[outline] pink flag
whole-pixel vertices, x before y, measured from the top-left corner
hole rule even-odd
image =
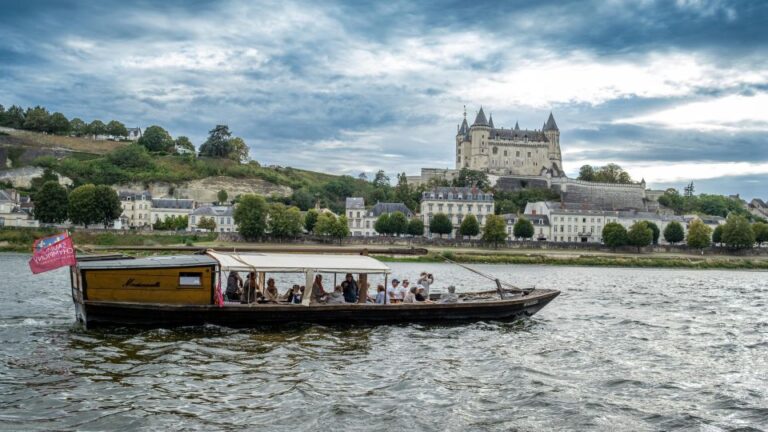
[[[31,271],[36,274],[55,269],[64,266],[71,266],[76,264],[76,258],[74,248],[71,237],[70,238],[67,232],[36,240],[33,247],[33,256],[29,263]]]
[[[224,303],[224,301],[221,286],[221,273],[219,273],[218,281],[215,290],[215,304],[219,306],[219,307],[223,307]]]

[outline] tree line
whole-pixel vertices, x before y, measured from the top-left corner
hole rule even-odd
[[[29,107],[25,110],[21,106],[13,105],[6,110],[4,106],[0,104],[0,126],[17,129],[65,136],[92,137],[108,135],[119,139],[128,137],[128,130],[122,122],[113,119],[107,123],[97,119],[88,123],[77,117],[70,120],[63,114],[59,112],[50,113],[46,108],[41,106]]]
[[[666,241],[672,245],[684,242],[690,247],[696,249],[704,249],[714,244],[726,247],[733,250],[748,249],[768,242],[768,223],[761,222],[751,223],[743,216],[733,214],[728,217],[725,223],[712,229],[699,219],[693,220],[688,228],[687,237],[681,223],[672,220],[665,228],[663,234]],[[624,246],[635,246],[639,249],[653,244],[658,244],[660,233],[658,226],[654,223],[649,221],[636,221],[628,230],[622,225],[616,222],[611,222],[605,225],[602,232],[603,243],[612,248]]]
[[[122,215],[122,209],[118,194],[110,186],[88,184],[77,187],[70,191],[55,180],[48,180],[31,196],[35,204],[34,211],[35,218],[45,224],[62,223],[68,220],[73,224],[86,226],[101,224],[105,229]]]

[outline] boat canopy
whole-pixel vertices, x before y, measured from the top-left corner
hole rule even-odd
[[[218,261],[222,271],[249,271],[295,273],[353,273],[376,274],[388,274],[391,270],[387,265],[371,257],[359,255],[303,254],[265,253],[250,252],[246,253],[230,252],[221,252],[209,250],[206,254]]]

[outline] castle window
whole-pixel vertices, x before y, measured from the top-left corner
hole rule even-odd
[[[531,152],[528,152],[527,155],[528,158],[531,158]]]
[[[520,151],[516,151],[516,157],[520,157]]]
[[[508,154],[507,150],[504,150],[503,154],[504,156],[508,156]]]
[[[493,153],[495,156],[498,152],[498,147],[494,146],[492,152],[493,150]]]

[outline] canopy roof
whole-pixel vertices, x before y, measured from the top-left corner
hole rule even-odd
[[[385,274],[390,273],[390,268],[383,263],[371,257],[359,255],[302,254],[260,253],[250,252],[246,253],[207,251],[208,255],[218,261],[223,271],[250,271],[254,270],[264,272],[299,272],[304,273],[311,271],[318,273],[350,273]]]

